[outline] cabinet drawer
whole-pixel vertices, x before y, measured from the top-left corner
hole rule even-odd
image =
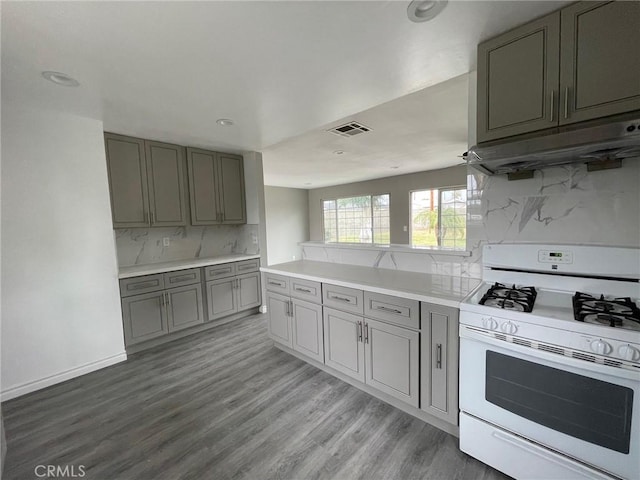
[[[250,260],[240,261],[235,264],[237,273],[240,274],[249,273],[254,271],[258,271],[260,266],[260,259],[252,259]]]
[[[323,304],[340,310],[359,314],[363,314],[363,291],[351,288],[338,286],[324,283],[322,285]]]
[[[322,283],[294,278],[290,278],[290,296],[319,304],[322,303],[321,284]]]
[[[164,280],[165,288],[169,288],[194,284],[201,282],[201,274],[199,268],[193,268],[195,269],[182,270],[173,272],[165,273],[164,276]]]
[[[152,292],[164,289],[164,281],[163,274],[156,274],[130,278],[120,280],[120,287],[121,297],[126,297],[134,295]]]
[[[376,319],[414,329],[419,329],[419,301],[393,296],[364,291],[364,316]]]
[[[278,275],[267,273],[265,276],[265,284],[266,290],[282,294],[287,295],[289,294],[290,278]]]
[[[219,278],[223,278],[236,275],[236,263],[227,263],[223,264],[205,267],[205,276],[206,280],[214,280]]]

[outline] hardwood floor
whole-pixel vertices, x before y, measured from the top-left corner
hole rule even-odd
[[[457,439],[273,347],[267,336],[264,317],[257,315],[135,355],[125,362],[2,404],[8,447],[3,478],[7,480],[38,478],[33,471],[37,465],[72,466],[88,480],[227,479],[439,479],[499,480],[509,478],[457,450]]]

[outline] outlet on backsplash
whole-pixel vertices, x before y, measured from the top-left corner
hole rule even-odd
[[[163,240],[163,246],[165,247],[169,247],[170,245],[170,237],[164,237]]]
[[[252,243],[255,245],[259,244],[258,243],[258,236],[254,233],[251,234]]]

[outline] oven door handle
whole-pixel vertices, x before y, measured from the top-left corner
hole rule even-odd
[[[580,360],[567,356],[562,356],[533,348],[527,347],[496,339],[490,334],[464,325],[460,325],[459,334],[461,339],[468,339],[483,344],[498,347],[515,355],[525,356],[532,361],[541,360],[553,364],[555,368],[564,369],[568,366],[587,372],[593,372],[608,376],[615,377],[637,382],[640,381],[640,371],[635,371],[624,368],[602,365],[584,360]],[[461,353],[463,348],[461,344]]]

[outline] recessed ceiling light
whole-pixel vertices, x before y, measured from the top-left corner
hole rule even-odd
[[[408,5],[407,12],[408,18],[412,21],[417,23],[429,21],[437,16],[445,7],[447,3],[447,0],[414,0]]]
[[[223,126],[231,126],[234,124],[233,120],[224,118],[221,118],[216,121],[217,124]]]
[[[337,150],[332,153],[336,155],[340,155],[344,154],[344,151],[340,150]]]
[[[48,80],[59,85],[72,87],[76,87],[80,85],[78,81],[66,74],[59,72],[49,71],[45,71],[41,73],[43,77]]]

